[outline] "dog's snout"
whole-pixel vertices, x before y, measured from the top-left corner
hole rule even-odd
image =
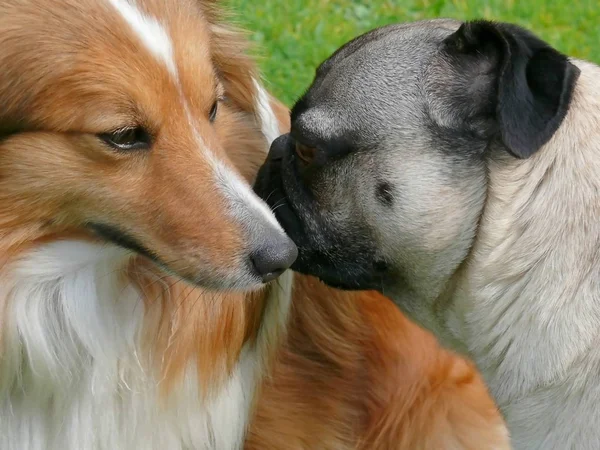
[[[295,261],[298,255],[298,249],[292,240],[284,234],[278,234],[272,237],[265,243],[255,250],[250,257],[255,270],[265,283],[274,280],[289,268]]]
[[[283,156],[291,142],[292,137],[288,134],[284,134],[275,139],[272,143],[269,152],[269,159],[274,161],[281,160]]]

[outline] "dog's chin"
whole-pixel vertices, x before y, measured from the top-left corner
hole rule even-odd
[[[315,274],[310,274],[306,274],[316,277],[320,281],[325,284],[333,288],[348,291],[357,291],[372,290],[381,291],[381,284],[373,281],[360,281],[344,279],[336,276],[332,276],[329,274],[322,276]],[[299,273],[303,272],[298,271]]]
[[[302,274],[313,276],[329,286],[337,289],[354,291],[359,290],[381,290],[383,285],[384,276],[375,270],[371,270],[352,263],[352,259],[346,259],[350,262],[331,263],[326,256],[319,256],[318,252],[305,248],[300,250],[298,258],[291,268],[295,271]]]

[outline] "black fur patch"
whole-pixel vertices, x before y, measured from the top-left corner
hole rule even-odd
[[[12,136],[21,133],[29,131],[33,131],[33,129],[25,126],[25,124],[18,122],[5,121],[0,123],[0,141],[7,139]]]
[[[527,158],[537,151],[553,136],[567,113],[576,81],[580,70],[569,62],[568,58],[528,31],[515,25],[485,21],[466,22],[445,40],[445,50],[466,80],[476,80],[489,76],[489,83],[482,83],[488,95],[475,96],[471,111],[485,111],[492,107],[492,114],[497,126],[496,133],[509,151],[516,157]]]
[[[376,192],[376,197],[380,203],[388,207],[392,207],[394,200],[393,191],[393,187],[390,183],[386,182],[381,182],[377,185]]]
[[[113,243],[123,248],[133,251],[150,259],[155,262],[160,263],[160,261],[156,254],[148,249],[135,238],[116,227],[109,225],[98,223],[88,223],[88,228],[93,231],[96,235],[105,240]]]

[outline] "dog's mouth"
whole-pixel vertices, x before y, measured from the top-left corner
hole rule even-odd
[[[258,276],[255,274],[250,261],[248,261],[244,270],[249,275],[243,276],[244,280],[229,279],[227,275],[217,276],[205,276],[202,272],[196,273],[187,273],[184,271],[176,270],[172,265],[165,262],[161,257],[151,250],[137,238],[119,227],[99,222],[87,222],[86,227],[91,233],[94,236],[105,242],[110,243],[147,259],[153,263],[164,272],[181,280],[191,285],[219,291],[226,290],[253,290],[258,288],[263,285]]]
[[[115,226],[97,222],[86,223],[86,227],[91,231],[93,235],[104,241],[133,252],[138,255],[143,256],[155,264],[167,273],[171,274],[193,285],[200,283],[189,276],[178,273],[171,269],[169,265],[164,262],[157,254],[149,249],[136,238],[130,234]]]
[[[87,227],[93,234],[101,239],[114,244],[125,249],[130,250],[145,257],[159,265],[164,265],[156,254],[143,245],[139,240],[115,226],[96,222],[89,222]]]
[[[299,175],[294,169],[294,162],[278,149],[273,147],[270,154],[259,171],[254,187],[255,192],[265,200],[288,235],[297,244],[299,255],[292,267],[294,271],[319,278],[323,282],[333,287],[346,290],[380,289],[384,275],[383,264],[379,262],[371,262],[371,252],[366,249],[358,250],[356,245],[346,246],[342,241],[344,233],[329,224],[319,212],[317,207],[311,203],[311,198],[303,198],[308,188],[303,183]]]
[[[257,195],[263,199],[272,210],[276,218],[289,236],[299,247],[302,245],[306,246],[307,234],[300,213],[293,204],[286,189],[283,177],[283,166],[284,162],[283,155],[276,154],[272,151],[263,165],[259,170],[254,186],[254,190]],[[288,181],[290,181],[294,174],[288,174]]]

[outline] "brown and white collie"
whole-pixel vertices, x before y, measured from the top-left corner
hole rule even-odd
[[[439,349],[431,337],[405,320],[388,301],[376,295],[336,292],[311,279],[283,273],[296,256],[296,248],[249,186],[272,140],[288,126],[285,110],[262,89],[242,36],[222,22],[212,0],[4,0],[0,2],[0,450],[108,450],[249,449],[458,448],[507,448],[504,425],[477,374],[468,363]]]

